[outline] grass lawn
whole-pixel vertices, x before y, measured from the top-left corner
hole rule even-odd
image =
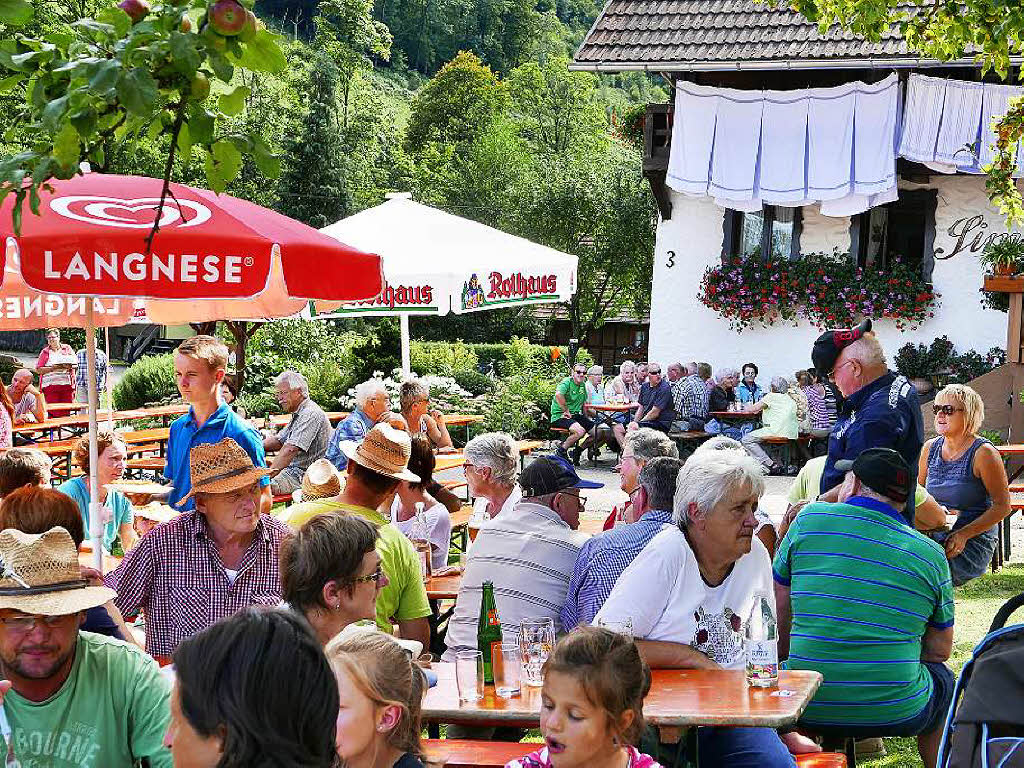
[[[949,662],[957,674],[971,655],[975,646],[988,631],[992,619],[996,612],[1006,600],[1024,591],[1024,564],[1007,565],[996,574],[989,573],[973,582],[955,590],[956,609],[953,652]],[[912,738],[893,738],[884,740],[888,755],[872,760],[859,760],[858,765],[867,768],[921,768],[922,764],[917,751],[916,740]],[[1024,611],[1019,611],[1009,619],[1009,623],[1024,622]]]

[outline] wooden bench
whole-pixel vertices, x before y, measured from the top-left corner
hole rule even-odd
[[[544,744],[531,742],[497,742],[453,739],[425,739],[422,743],[425,754],[430,763],[444,763],[445,768],[502,768],[509,762],[541,748]],[[847,759],[842,753],[824,752],[795,756],[797,768],[847,768]]]

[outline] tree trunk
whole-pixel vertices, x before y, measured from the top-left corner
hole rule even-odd
[[[206,321],[208,322],[190,323],[189,325],[194,330],[197,335],[207,335],[214,336],[216,332],[217,321]]]
[[[234,321],[225,321],[227,326],[235,341],[235,374],[238,394],[241,395],[245,382],[246,348],[249,338],[264,323],[260,322]]]

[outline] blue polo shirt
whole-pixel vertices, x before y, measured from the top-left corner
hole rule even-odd
[[[193,408],[171,424],[164,475],[174,486],[167,502],[177,510],[176,503],[189,493],[191,489],[189,453],[194,445],[216,443],[225,438],[232,438],[248,453],[256,467],[267,467],[261,437],[254,427],[240,418],[227,404],[222,403],[201,427],[197,426]],[[194,498],[179,508],[183,511],[194,509]],[[270,485],[270,477],[260,479],[260,486]]]
[[[890,372],[845,398],[850,413],[847,418],[839,420],[830,435],[827,459],[821,480],[820,492],[826,492],[842,482],[846,474],[835,469],[835,461],[855,458],[866,448],[892,448],[901,454],[907,463],[915,483],[918,472],[918,460],[924,440],[924,427],[919,398],[916,390],[906,377]],[[909,520],[913,521],[913,494],[908,500]]]

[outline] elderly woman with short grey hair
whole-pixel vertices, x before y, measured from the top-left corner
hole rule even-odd
[[[447,428],[443,414],[438,409],[430,407],[430,391],[428,385],[418,379],[412,379],[403,383],[400,392],[400,400],[401,414],[405,420],[411,434],[422,434],[428,437],[433,448],[440,453],[454,452],[453,442]]]
[[[304,473],[313,462],[325,456],[332,433],[332,429],[324,410],[309,397],[308,383],[302,374],[292,370],[286,370],[275,378],[275,395],[283,411],[291,414],[291,419],[279,433],[264,438],[263,445],[265,452],[277,454],[270,465],[271,489],[274,494],[289,494],[300,487]]]
[[[518,484],[519,451],[515,440],[505,433],[495,432],[482,434],[472,439],[466,444],[464,469],[470,496],[475,498],[474,515],[492,518],[513,507],[522,499],[522,492]]]
[[[784,438],[795,441],[799,435],[798,407],[796,402],[788,395],[789,383],[785,378],[776,376],[771,379],[771,390],[757,403],[745,404],[743,410],[748,413],[760,413],[763,427],[753,430],[742,437],[742,444],[750,454],[760,461],[766,474],[782,474],[789,471],[796,475],[795,466],[792,470],[779,462],[773,460],[761,445],[765,438]]]
[[[715,377],[717,384],[711,389],[709,397],[709,412],[721,412],[728,411],[732,403],[737,402],[735,389],[739,381],[739,372],[736,368],[727,367],[718,370]]]
[[[639,484],[639,475],[644,466],[655,457],[679,458],[678,448],[673,440],[664,433],[650,428],[640,428],[626,434],[624,445],[616,470],[620,476],[620,489],[630,497],[621,507],[615,505],[604,523],[603,530],[609,530],[619,523],[633,523],[636,519],[632,503],[632,497]]]
[[[664,527],[622,573],[594,622],[632,623],[632,632],[642,656],[652,668],[745,668],[742,626],[758,595],[763,594],[774,610],[773,582],[769,554],[754,532],[757,524],[755,512],[765,484],[757,462],[739,450],[722,450],[693,455],[678,473],[673,509],[673,525]],[[773,729],[712,727],[698,729],[698,747],[702,764],[793,768],[793,759]]]

